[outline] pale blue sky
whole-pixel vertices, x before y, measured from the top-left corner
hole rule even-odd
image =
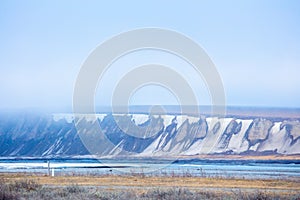
[[[2,0],[0,4],[0,89],[1,96],[0,108],[41,107],[45,108],[71,106],[73,90],[77,75],[83,62],[95,47],[105,40],[116,34],[133,29],[147,27],[157,27],[171,29],[187,35],[203,47],[214,62],[223,80],[228,105],[286,107],[300,107],[300,1],[253,0],[249,1],[126,1],[27,1]],[[145,98],[145,102],[150,103],[159,100],[164,104],[174,103],[168,96],[158,95],[162,100],[147,94],[146,90],[137,95],[137,104]],[[108,103],[100,97],[98,103],[103,104]]]

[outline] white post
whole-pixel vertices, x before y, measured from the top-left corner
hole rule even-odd
[[[52,170],[51,173],[52,171],[51,176],[55,177],[54,176],[54,168],[50,169]]]

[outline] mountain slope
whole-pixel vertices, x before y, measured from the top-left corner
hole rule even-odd
[[[97,114],[96,119],[89,115],[82,115],[77,119],[71,114],[48,114],[10,113],[0,115],[0,156],[69,156],[95,154],[99,156],[107,156],[111,157],[123,155],[130,156],[170,156],[187,155],[210,154],[245,154],[249,153],[264,154],[269,153],[289,155],[290,154],[300,154],[300,122],[296,119],[288,119],[256,118],[238,119],[233,116],[227,118],[209,117],[202,116],[198,118],[184,115],[165,115],[161,116],[157,115],[150,116],[142,114],[125,115]],[[97,128],[101,128],[102,136],[97,132]]]

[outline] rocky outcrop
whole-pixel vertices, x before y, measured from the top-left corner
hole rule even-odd
[[[273,124],[270,120],[264,119],[254,119],[248,130],[246,134],[248,140],[251,146],[253,146],[258,143],[267,139],[268,137],[269,131]]]
[[[69,156],[95,154],[99,156],[107,156],[111,157],[116,156],[161,156],[165,157],[170,156],[186,155],[209,154],[245,154],[254,152],[258,154],[270,153],[279,154],[300,154],[300,123],[298,119],[287,120],[289,119],[281,120],[269,118],[238,119],[234,117],[228,118],[208,117],[202,116],[198,118],[184,115],[165,115],[161,116],[157,115],[148,116],[148,115],[137,114],[125,115],[97,114],[95,118],[88,115],[82,115],[76,118],[71,114],[27,114],[29,113],[0,114],[0,156]],[[102,135],[98,133],[101,130]]]

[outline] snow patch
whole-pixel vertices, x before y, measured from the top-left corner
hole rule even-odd
[[[160,138],[161,140],[162,135],[160,135],[157,139],[148,146],[140,155],[141,156],[145,156],[152,155],[155,151],[159,144]]]
[[[161,117],[163,120],[164,126],[166,127],[171,124],[173,119],[174,119],[175,116],[173,115],[162,115]]]
[[[248,143],[245,139],[244,141],[245,134],[249,127],[253,121],[254,120],[246,120],[236,119],[237,124],[238,123],[242,123],[242,126],[240,132],[236,133],[238,134],[233,134],[230,141],[228,146],[228,150],[231,150],[235,152],[240,153],[247,150],[248,148]]]
[[[72,123],[74,119],[74,115],[73,114],[65,113],[55,113],[57,114],[53,114],[53,120],[56,122],[60,120],[65,120],[69,123]]]
[[[144,123],[149,120],[149,115],[141,114],[134,114],[133,113],[132,118],[135,122],[136,125],[139,125]]]
[[[98,119],[100,119],[102,121],[107,114],[80,114],[62,113],[54,113],[56,114],[52,114],[53,118],[54,121],[57,122],[60,120],[65,120],[69,123],[72,123],[74,121],[75,117],[80,119],[80,120],[84,118],[87,122],[94,122]]]

